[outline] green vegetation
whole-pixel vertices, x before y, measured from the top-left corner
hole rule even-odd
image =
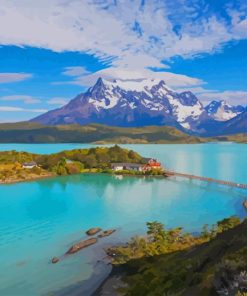
[[[147,223],[147,235],[143,237],[136,237],[131,239],[127,245],[110,248],[108,252],[113,259],[114,268],[112,273],[112,277],[121,275],[121,280],[126,284],[119,288],[119,292],[123,295],[130,296],[140,296],[145,295],[149,296],[174,295],[198,295],[202,296],[219,295],[244,295],[247,291],[247,219],[241,223],[240,219],[236,217],[231,217],[218,222],[209,231],[208,226],[204,226],[202,232],[197,236],[187,233],[183,233],[182,228],[165,229],[163,225],[157,221]]]
[[[180,131],[173,127],[163,126],[151,126],[136,128],[128,128],[114,127],[97,124],[91,124],[86,126],[76,125],[46,126],[37,123],[23,122],[11,123],[0,124],[0,142],[3,143],[60,143],[95,143],[99,144],[110,143],[116,143],[127,144],[140,143],[144,144],[149,143],[198,143],[224,141],[234,141],[243,143],[247,143],[247,134],[243,134],[231,136],[227,136],[208,138],[203,138],[189,135]]]
[[[162,169],[149,169],[151,170],[143,171],[127,170],[120,170],[112,172],[113,173],[117,175],[130,175],[147,176],[164,176],[164,170]]]
[[[89,172],[114,173],[110,168],[110,164],[113,162],[144,163],[145,161],[139,154],[131,150],[124,149],[116,145],[112,147],[98,147],[87,149],[75,149],[47,155],[42,155],[25,152],[9,151],[0,152],[0,182],[4,183],[13,181],[14,182],[19,180],[36,178],[40,175],[54,176],[55,175],[66,175]],[[22,167],[22,163],[33,161],[38,165],[32,169],[26,169]],[[157,173],[154,170],[148,173],[152,175],[161,174],[157,169]],[[134,174],[132,171],[124,173]]]

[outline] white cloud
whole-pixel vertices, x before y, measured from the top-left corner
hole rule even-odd
[[[34,104],[39,103],[42,101],[38,99],[28,95],[10,95],[8,96],[4,96],[0,97],[0,101],[21,101],[26,104]]]
[[[204,90],[206,91],[197,93],[198,96],[204,103],[205,104],[213,100],[224,100],[233,105],[242,104],[240,105],[247,106],[247,91],[234,91],[232,90],[220,92],[221,91],[210,91]]]
[[[180,56],[184,58],[190,58],[205,53],[213,53],[220,50],[229,41],[247,38],[247,28],[246,11],[242,7],[238,10],[226,9],[227,19],[214,11],[210,11],[205,1],[196,0],[192,1],[181,0],[167,1],[162,0],[142,1],[127,0],[123,1],[73,0],[44,0],[39,2],[27,0],[0,0],[0,44],[5,45],[31,46],[44,48],[59,52],[66,51],[86,52],[94,55],[110,68],[105,69],[92,74],[88,73],[84,67],[79,66],[67,67],[63,74],[72,77],[72,81],[62,82],[58,81],[52,84],[75,84],[85,86],[92,85],[99,76],[109,79],[137,79],[151,77],[163,79],[169,85],[174,88],[189,87],[197,87],[205,83],[201,79],[168,72],[154,72],[149,68],[169,68],[164,63],[174,56]],[[19,81],[29,78],[32,74],[22,73],[0,73],[0,83]]]
[[[213,51],[220,49],[224,43],[233,39],[242,38],[238,32],[244,30],[243,21],[234,22],[231,27],[225,19],[217,17],[214,13],[202,15],[197,19],[200,1],[194,1],[188,5],[187,1],[174,1],[178,3],[172,9],[169,1],[158,0],[141,2],[129,0],[121,1],[103,1],[86,0],[82,1],[76,0],[45,0],[33,3],[29,0],[1,0],[0,37],[0,44],[12,44],[22,46],[31,46],[47,48],[56,51],[77,51],[91,53],[108,63],[121,67],[135,68],[156,67],[164,66],[161,61],[177,55],[185,57]],[[180,27],[179,32],[174,29],[175,26]]]
[[[111,67],[111,68],[104,69],[88,75],[76,77],[75,79],[71,81],[66,83],[74,84],[84,86],[92,86],[96,81],[100,77],[109,80],[119,79],[122,80],[128,80],[132,79],[136,80],[148,78],[151,78],[163,80],[167,83],[167,85],[174,88],[183,87],[190,87],[204,84],[204,81],[197,78],[191,77],[185,75],[177,74],[169,72],[154,72],[148,69],[144,69],[134,70],[126,68]],[[64,83],[62,82],[56,82],[59,83]]]
[[[0,73],[0,84],[6,83],[10,83],[22,81],[28,79],[32,77],[32,74],[26,73]]]
[[[44,109],[30,109],[18,107],[6,106],[0,106],[0,111],[7,112],[24,112],[39,113],[43,113],[48,111]]]
[[[62,106],[68,103],[69,101],[69,99],[61,97],[55,97],[51,99],[46,102],[50,105],[57,105]]]
[[[70,76],[77,76],[89,74],[89,70],[88,72],[84,67],[78,66],[75,66],[71,67],[66,67],[64,72],[62,72],[63,75]]]
[[[186,91],[190,91],[197,95],[197,97],[201,100],[204,105],[206,105],[212,101],[213,100],[220,101],[218,100],[223,100],[233,105],[237,105],[239,104],[245,106],[247,106],[247,91],[230,90],[224,91],[214,90],[210,89],[206,89],[200,86],[196,86],[198,87],[182,87],[177,88],[177,91],[180,92]]]

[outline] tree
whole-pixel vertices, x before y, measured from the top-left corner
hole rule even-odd
[[[233,228],[241,223],[241,222],[240,218],[236,216],[233,216],[229,218],[226,218],[218,222],[217,223],[217,232],[220,233],[229,229]]]
[[[64,158],[62,158],[58,163],[56,167],[56,173],[59,175],[67,175],[68,171],[67,173],[66,164],[66,159]]]
[[[96,158],[94,154],[88,154],[90,155],[86,155],[84,159],[85,167],[88,168],[93,168],[97,167],[97,162]]]
[[[167,233],[164,228],[164,226],[163,224],[156,221],[152,222],[147,222],[146,224],[148,229],[146,233],[152,237],[154,241],[163,241],[167,239]]]
[[[207,224],[203,225],[202,229],[201,236],[202,237],[206,239],[210,238],[211,234],[210,229],[209,231],[209,226],[210,225]]]

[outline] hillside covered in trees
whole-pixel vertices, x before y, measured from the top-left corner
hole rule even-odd
[[[35,179],[39,177],[44,177],[60,175],[66,175],[89,172],[104,172],[108,173],[111,172],[110,165],[113,162],[144,163],[142,156],[132,150],[127,150],[116,145],[111,147],[98,147],[87,149],[77,149],[64,151],[57,153],[45,155],[35,154],[26,152],[8,151],[0,152],[0,183],[6,183],[20,181],[24,180]],[[27,162],[35,162],[36,166],[30,169],[23,168],[23,164]]]
[[[246,296],[247,290],[247,219],[241,222],[238,217],[233,216],[220,221],[210,229],[205,225],[201,233],[195,236],[189,233],[184,233],[181,227],[173,229],[165,229],[163,225],[155,221],[147,223],[147,235],[143,237],[134,237],[127,244],[110,248],[108,252],[113,261],[113,269],[109,277],[102,285],[94,295],[103,296],[109,295],[114,296],[120,295],[131,296],[161,296],[165,295],[188,296]]]

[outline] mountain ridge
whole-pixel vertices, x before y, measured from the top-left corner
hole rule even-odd
[[[104,124],[112,126],[129,127],[137,127],[153,125],[162,126],[172,126],[184,132],[205,135],[214,127],[223,129],[223,123],[236,117],[244,112],[245,108],[242,106],[232,106],[222,101],[218,102],[214,101],[205,107],[195,95],[190,91],[177,92],[168,87],[163,80],[153,79],[130,80],[126,81],[116,80],[110,81],[99,78],[96,83],[85,92],[78,95],[63,107],[52,110],[37,117],[30,121],[48,125],[73,124],[79,124],[84,125],[94,123]]]

